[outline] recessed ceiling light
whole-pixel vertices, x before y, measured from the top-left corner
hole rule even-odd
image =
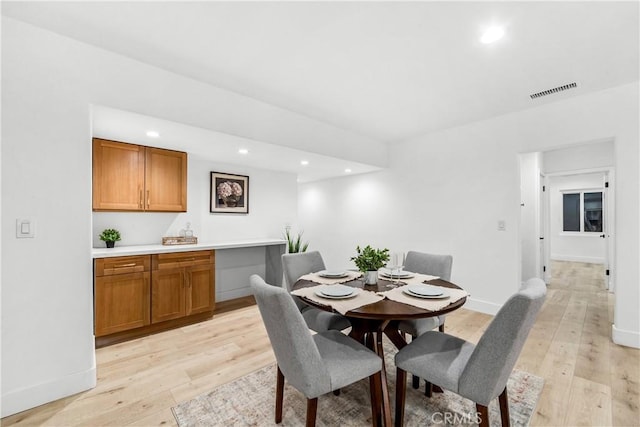
[[[160,136],[159,132],[150,130],[151,131],[147,131],[146,134],[149,137],[156,138]]]
[[[504,28],[497,26],[492,26],[486,30],[483,34],[480,39],[481,43],[485,44],[489,44],[494,42],[500,39],[504,36]]]
[[[238,150],[238,153],[241,154],[245,155],[248,154],[249,150],[244,148],[242,148]]]
[[[303,160],[299,163],[304,166],[305,166],[309,164],[309,161],[305,160]]]
[[[347,168],[346,170],[345,168],[345,173],[350,173],[353,171],[351,169]]]

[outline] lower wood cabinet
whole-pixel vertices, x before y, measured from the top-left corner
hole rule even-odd
[[[169,320],[203,312],[212,311],[215,306],[214,297],[215,293],[214,286],[214,260],[213,251],[199,251],[195,252],[169,253],[152,255],[153,272],[152,277],[152,323]]]
[[[215,252],[211,250],[182,252],[95,259],[94,267],[95,329],[96,343],[98,347],[203,320],[212,315],[215,307]]]
[[[99,259],[95,262],[95,336],[102,336],[130,329],[141,327],[150,324],[150,261],[148,256],[134,256]]]

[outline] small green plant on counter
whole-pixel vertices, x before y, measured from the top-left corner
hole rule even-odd
[[[308,248],[309,242],[302,242],[302,236],[303,232],[300,232],[294,237],[291,232],[290,227],[286,227],[284,235],[287,242],[287,253],[293,253],[306,252],[307,248]]]
[[[99,236],[100,240],[107,242],[113,242],[121,240],[121,236],[119,231],[115,229],[106,229],[102,231],[102,232]]]
[[[359,270],[364,273],[368,271],[376,271],[384,266],[389,259],[389,249],[375,249],[368,245],[362,249],[358,245],[356,249],[357,256],[352,257],[350,261],[354,261]]]

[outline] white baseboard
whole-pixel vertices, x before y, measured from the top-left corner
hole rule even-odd
[[[47,403],[96,387],[96,370],[95,366],[88,370],[70,375],[48,382],[8,392],[2,394],[2,401],[1,416],[4,417]]]
[[[498,312],[501,307],[501,305],[486,301],[470,298],[469,297],[463,307],[470,310],[492,315],[494,315]]]
[[[640,348],[640,333],[635,331],[623,330],[617,328],[614,323],[612,326],[612,339],[614,343],[625,346],[635,348]]]
[[[604,264],[605,260],[601,257],[576,256],[572,255],[555,254],[551,254],[550,258],[553,260],[563,261],[578,262],[597,264]]]
[[[248,286],[242,288],[232,289],[220,292],[216,294],[216,301],[225,301],[246,296],[252,295],[252,289]]]

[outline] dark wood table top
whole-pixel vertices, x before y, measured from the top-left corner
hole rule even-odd
[[[345,316],[354,318],[384,320],[391,320],[425,318],[442,315],[455,310],[462,306],[467,301],[465,297],[439,310],[431,311],[387,299],[352,310],[346,313]],[[393,288],[389,286],[392,282],[380,279],[376,285],[365,285],[363,279],[358,279],[343,283],[343,285],[362,288],[369,291],[377,292],[389,290]],[[453,283],[440,279],[435,279],[425,283],[455,289],[463,289]],[[298,280],[294,285],[292,290],[319,285],[318,283],[306,280]],[[303,297],[298,297],[308,304],[320,308],[327,311],[332,311],[331,307],[324,305]]]

